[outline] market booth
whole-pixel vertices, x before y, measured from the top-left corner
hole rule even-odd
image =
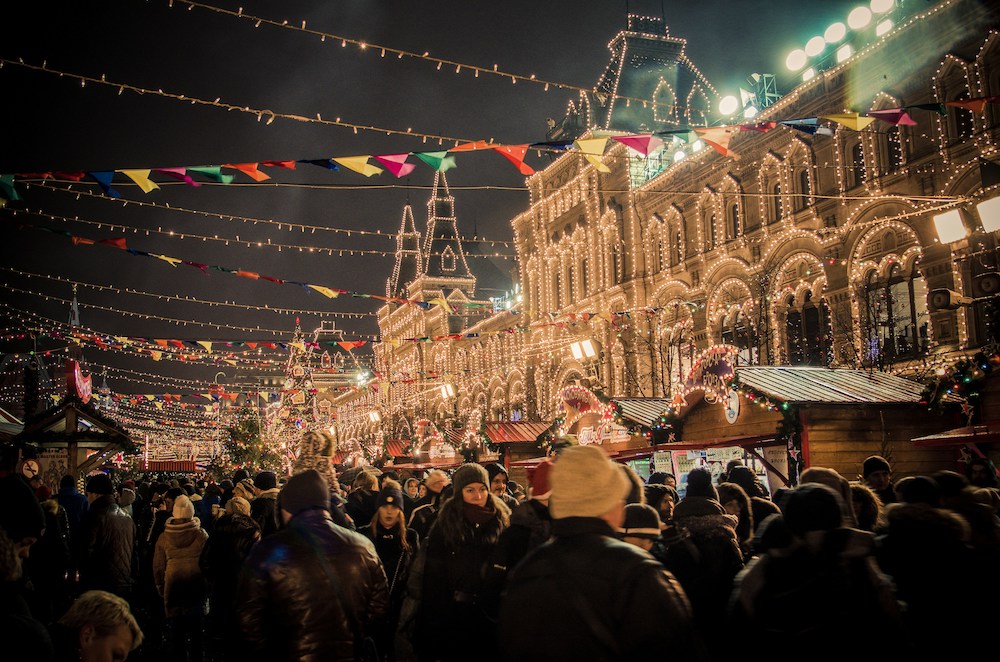
[[[89,375],[84,378],[76,361],[67,361],[67,380],[68,394],[60,403],[34,417],[10,442],[16,453],[17,469],[28,478],[37,476],[54,491],[58,490],[61,477],[68,474],[78,479],[101,467],[113,458],[137,451],[129,434],[122,427],[99,411],[91,403],[91,383]]]

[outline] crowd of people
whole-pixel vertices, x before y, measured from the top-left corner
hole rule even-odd
[[[747,645],[795,654],[820,650],[861,660],[910,652],[926,656],[953,653],[958,632],[987,632],[991,612],[971,608],[999,588],[1000,502],[996,470],[987,458],[972,458],[963,474],[948,470],[893,480],[890,462],[876,455],[865,460],[853,482],[828,467],[803,470],[797,486],[768,491],[751,468],[735,460],[718,473],[701,466],[689,472],[682,496],[673,475],[656,471],[645,480],[599,448],[565,441],[557,453],[530,471],[527,490],[512,481],[503,465],[462,464],[450,474],[437,468],[417,477],[363,467],[331,481],[313,468],[281,479],[272,472],[239,470],[218,484],[185,477],[115,481],[103,472],[86,478],[81,494],[73,477],[65,476],[57,493],[11,474],[0,479],[0,630],[5,659],[43,661],[204,660],[608,660],[673,657],[688,660],[727,659]]]

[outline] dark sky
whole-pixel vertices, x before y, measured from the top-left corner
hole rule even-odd
[[[110,0],[103,2],[20,2],[0,26],[1,57],[54,70],[253,108],[461,139],[489,139],[512,144],[544,140],[545,117],[560,117],[575,93],[469,72],[410,58],[399,59],[293,30],[283,30],[165,0]],[[688,56],[722,94],[734,93],[754,71],[778,73],[785,89],[784,55],[861,3],[838,1],[804,4],[787,0],[746,3],[719,0],[697,2],[522,0],[508,2],[367,0],[244,2],[215,1],[211,4],[320,31],[456,61],[586,87],[592,86],[608,61],[607,44],[625,24],[626,11],[665,16],[672,35],[688,39]],[[73,246],[66,237],[18,227],[22,221],[93,238],[125,237],[131,247],[183,259],[355,291],[383,294],[392,257],[304,253],[132,232],[135,227],[339,249],[393,250],[388,238],[293,230],[230,220],[19,186],[23,201],[0,213],[4,230],[0,266],[95,284],[129,287],[146,292],[293,309],[374,313],[375,301],[349,298],[330,300],[297,287],[245,279],[218,272],[206,277],[192,269],[99,246]],[[0,154],[0,173],[185,166],[433,150],[438,145],[409,137],[278,119],[268,124],[248,114],[131,92],[7,64],[0,71],[5,142]],[[267,170],[281,186],[255,186],[242,174],[232,186],[166,186],[145,196],[133,186],[120,185],[123,198],[220,214],[336,228],[396,232],[405,202],[412,202],[419,230],[423,228],[432,170],[420,164],[411,176],[398,181],[387,172],[369,179],[348,171],[330,172],[301,163],[295,171]],[[293,315],[169,302],[128,294],[109,294],[83,288],[79,301],[115,310],[81,309],[84,325],[115,335],[193,339],[281,339],[271,331],[251,332],[137,318],[113,310],[274,330],[291,329]],[[460,155],[457,168],[449,172],[462,234],[510,241],[510,218],[528,207],[523,177],[496,153]],[[64,321],[66,305],[6,289],[11,287],[68,299],[69,285],[1,271],[4,301]],[[91,352],[90,361],[177,376],[211,378],[212,369],[123,358],[107,352]],[[374,320],[336,322],[354,339],[378,333]],[[55,221],[13,208],[81,218],[92,224]],[[113,390],[149,392],[152,388],[111,380]],[[303,313],[303,328],[316,328],[319,317]],[[541,169],[547,160],[531,154],[527,162]],[[81,183],[74,190],[98,192],[96,185]],[[480,250],[513,252],[487,243]],[[483,259],[469,259],[474,272]]]

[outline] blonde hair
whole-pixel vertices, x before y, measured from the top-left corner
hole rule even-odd
[[[373,473],[366,471],[360,471],[352,482],[352,490],[362,489],[367,490],[374,490],[378,489],[378,479]]]
[[[143,633],[129,609],[128,603],[122,598],[108,592],[97,590],[91,590],[82,594],[59,621],[59,623],[77,632],[86,625],[92,625],[98,638],[110,635],[121,625],[127,626],[133,639],[130,651],[134,651],[143,641]]]

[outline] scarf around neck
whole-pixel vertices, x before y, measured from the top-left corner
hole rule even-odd
[[[487,501],[487,506],[480,506],[462,501],[462,511],[465,518],[470,522],[474,524],[481,525],[487,523],[496,516],[496,511],[491,502]]]

